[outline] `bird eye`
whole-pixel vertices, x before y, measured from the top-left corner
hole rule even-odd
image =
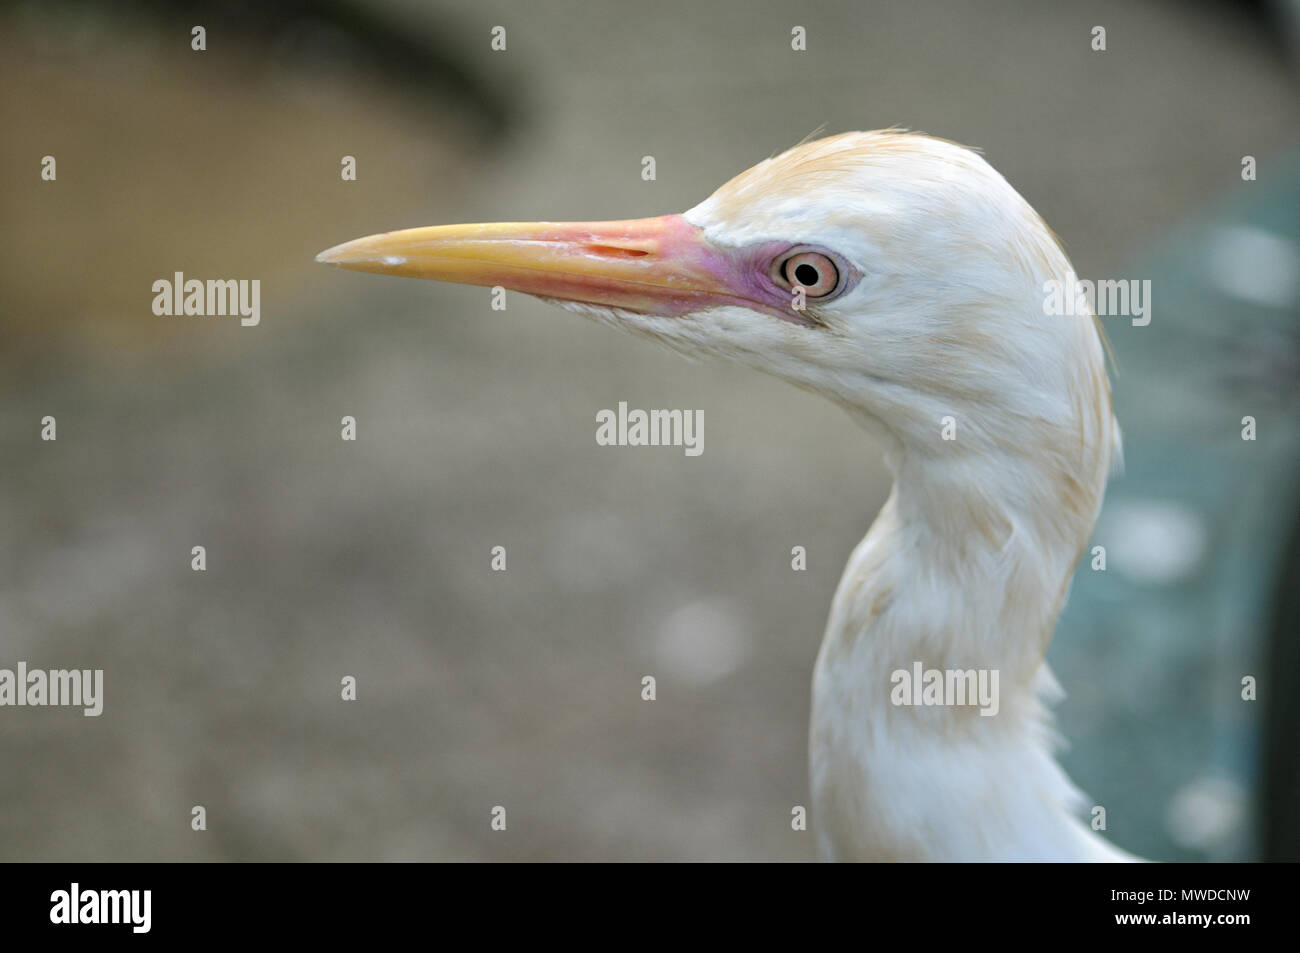
[[[780,275],[789,286],[802,286],[807,297],[814,298],[824,297],[836,291],[840,284],[840,273],[834,262],[825,255],[815,252],[800,252],[785,259],[780,268]]]

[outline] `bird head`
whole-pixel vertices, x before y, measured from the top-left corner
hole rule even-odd
[[[1073,271],[1053,235],[1025,200],[978,153],[944,140],[893,130],[839,135],[802,144],[745,171],[688,212],[632,221],[508,223],[436,226],[371,235],[327,250],[317,260],[349,269],[512,289],[658,340],[688,355],[711,354],[741,362],[831,398],[907,449],[934,444],[944,416],[967,421],[966,447],[987,452],[990,443],[1016,444],[1016,421],[1046,423],[1076,437],[1088,403],[1109,405],[1102,350],[1091,319],[1044,315],[1044,281],[1066,281]]]

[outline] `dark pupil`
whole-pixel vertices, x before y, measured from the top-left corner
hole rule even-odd
[[[811,287],[815,285],[819,278],[819,274],[816,268],[812,264],[802,263],[795,268],[795,276],[798,283],[806,287]]]

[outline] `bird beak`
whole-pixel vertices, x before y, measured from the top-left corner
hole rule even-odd
[[[492,223],[424,227],[373,235],[339,245],[317,255],[317,261],[359,271],[503,288],[538,296],[657,315],[676,316],[722,304],[750,305],[743,299],[745,289],[732,287],[737,269],[733,256],[705,241],[701,230],[677,214],[652,218],[592,223]]]

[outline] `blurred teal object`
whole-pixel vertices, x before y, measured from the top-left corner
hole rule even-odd
[[[1285,578],[1296,579],[1297,480],[1300,347],[1300,157],[1263,163],[1257,181],[1242,181],[1227,205],[1183,230],[1119,278],[1151,278],[1151,324],[1135,327],[1127,317],[1102,317],[1116,357],[1115,408],[1125,437],[1124,471],[1113,479],[1089,553],[1082,561],[1048,661],[1071,676],[1059,715],[1070,744],[1062,759],[1071,776],[1089,779],[1088,803],[1107,808],[1107,830],[1115,843],[1155,860],[1296,859],[1296,821],[1287,819],[1297,805],[1295,674],[1295,607],[1287,608]],[[1093,570],[1095,546],[1105,547],[1106,571]],[[1258,700],[1243,700],[1243,679],[1250,678]],[[1242,439],[1246,417],[1254,419],[1255,440]]]

